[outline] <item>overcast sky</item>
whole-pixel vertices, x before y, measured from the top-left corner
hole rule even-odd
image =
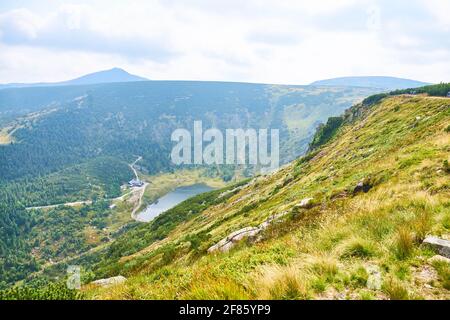
[[[0,0],[0,83],[17,82],[61,81],[95,71],[117,67],[151,79],[222,80],[273,83],[306,84],[316,80],[341,76],[374,75],[396,76],[431,82],[450,81],[450,0],[444,0],[306,0],[176,0],[114,1],[110,0],[68,1],[46,0]]]

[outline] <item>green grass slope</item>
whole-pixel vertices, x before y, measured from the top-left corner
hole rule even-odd
[[[96,269],[96,277],[102,277],[120,274],[129,278],[125,283],[104,289],[88,285],[83,288],[86,297],[94,299],[422,299],[450,299],[450,271],[448,263],[430,260],[436,253],[420,244],[426,235],[431,234],[450,239],[450,98],[399,95],[387,97],[371,105],[357,105],[347,111],[343,121],[324,137],[309,154],[282,168],[274,174],[258,177],[236,188],[232,187],[217,194],[199,196],[173,209],[182,217],[167,213],[150,224],[121,235]],[[255,239],[244,239],[226,253],[207,253],[207,249],[231,233],[245,227],[257,227],[269,217],[281,213],[285,215],[273,223]],[[301,208],[297,205],[305,198],[313,198],[311,207]]]

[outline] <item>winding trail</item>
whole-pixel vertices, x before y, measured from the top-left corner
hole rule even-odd
[[[137,212],[140,208],[142,206],[143,198],[146,188],[147,187],[149,183],[145,182],[143,186],[138,188],[134,188],[133,192],[137,191],[140,192],[139,197],[138,203],[134,207],[131,213],[131,218],[136,221],[140,221],[137,218],[136,214]],[[137,180],[140,180],[137,171],[134,167],[135,164],[143,158],[140,155],[132,164],[128,164],[133,171]]]
[[[135,164],[142,159],[142,156],[140,156],[131,164],[129,164],[130,167],[134,173],[134,174],[137,180],[138,179],[139,179],[137,171],[134,167]]]

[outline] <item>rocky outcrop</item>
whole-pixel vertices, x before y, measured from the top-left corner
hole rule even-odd
[[[431,236],[428,236],[423,242],[423,244],[427,245],[439,252],[439,254],[447,258],[450,258],[450,241]]]
[[[127,279],[124,277],[119,275],[119,276],[104,279],[100,279],[92,282],[90,283],[96,285],[103,287],[107,287],[125,282]]]
[[[230,250],[236,243],[246,238],[250,238],[259,241],[263,238],[261,236],[257,237],[260,233],[269,227],[273,223],[289,213],[287,210],[283,212],[278,214],[271,215],[263,222],[257,227],[247,227],[234,232],[230,234],[226,237],[208,249],[208,253],[211,253],[219,251],[222,252],[226,252]],[[308,209],[314,206],[314,198],[304,198],[296,206],[295,204],[295,209]]]
[[[225,238],[220,241],[216,244],[208,249],[209,253],[217,251],[226,252],[230,250],[235,244],[245,238],[252,237],[256,236],[261,230],[257,227],[247,227],[242,229],[241,229],[230,234]]]
[[[230,250],[237,243],[242,240],[246,238],[256,239],[257,235],[261,233],[262,231],[266,229],[275,221],[289,213],[286,211],[281,213],[269,216],[266,220],[257,227],[247,227],[234,232],[230,234],[216,244],[210,247],[207,251],[211,253],[219,251],[222,252],[226,252]]]

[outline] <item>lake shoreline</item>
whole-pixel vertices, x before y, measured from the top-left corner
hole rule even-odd
[[[151,221],[161,214],[174,207],[184,201],[199,194],[211,191],[215,189],[207,184],[202,182],[203,183],[195,183],[191,185],[184,186],[184,185],[179,186],[163,195],[148,205],[142,210],[134,214],[134,220],[138,222],[147,223]]]

